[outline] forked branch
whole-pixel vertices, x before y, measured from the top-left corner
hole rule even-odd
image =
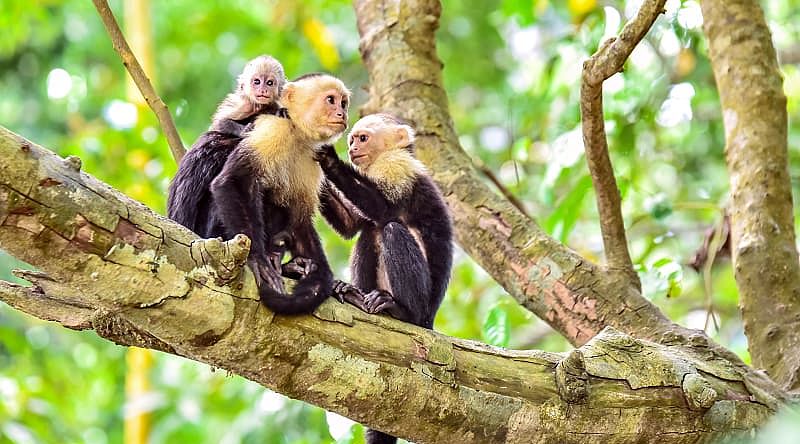
[[[606,264],[611,270],[620,271],[629,277],[630,282],[641,289],[641,284],[633,266],[628,248],[624,223],[621,210],[621,199],[608,151],[607,137],[605,132],[602,99],[602,85],[605,80],[621,70],[623,65],[635,47],[649,30],[659,14],[663,12],[666,0],[651,0],[643,3],[636,17],[626,25],[618,37],[612,38],[603,43],[596,53],[584,63],[581,91],[581,108],[583,137],[587,161],[595,191],[605,252]]]

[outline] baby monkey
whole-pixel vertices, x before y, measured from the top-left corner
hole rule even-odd
[[[230,134],[241,135],[245,127],[260,114],[277,114],[279,109],[278,100],[286,79],[283,67],[275,58],[267,55],[262,55],[248,62],[242,72],[238,77],[236,90],[228,95],[220,104],[212,119],[210,130]]]
[[[213,117],[209,131],[202,134],[183,158],[176,174],[168,189],[167,213],[168,217],[193,231],[203,238],[224,237],[225,233],[214,223],[213,212],[214,204],[209,185],[219,173],[232,151],[241,141],[246,127],[260,115],[279,113],[278,99],[286,81],[282,65],[271,56],[263,55],[248,62],[237,80],[237,88],[222,101]]]

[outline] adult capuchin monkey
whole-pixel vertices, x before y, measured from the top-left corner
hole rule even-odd
[[[344,163],[337,156],[332,145],[327,145],[318,151],[316,157],[326,177],[337,189],[327,188],[322,200],[321,211],[333,228],[348,239],[361,231],[351,258],[351,270],[355,287],[365,293],[361,301],[352,297],[354,293],[348,284],[338,283],[335,290],[340,296],[347,293],[346,299],[368,313],[386,313],[398,319],[432,329],[435,314],[443,299],[450,276],[452,261],[452,227],[448,210],[439,190],[428,175],[423,165],[413,155],[414,130],[409,126],[389,114],[373,114],[360,119],[348,135],[349,155],[354,167]],[[375,430],[367,430],[367,444],[396,443],[396,438]]]
[[[258,282],[261,301],[275,313],[288,314],[309,313],[330,295],[333,287],[333,276],[312,221],[318,202],[323,173],[314,158],[315,147],[335,142],[346,129],[350,92],[339,79],[325,74],[315,73],[302,76],[286,84],[280,99],[288,118],[266,115],[257,118],[252,129],[228,157],[220,173],[210,185],[215,207],[214,219],[226,238],[230,238],[239,233],[245,233],[252,240],[249,261]],[[307,266],[290,296],[282,292],[280,263],[285,247],[295,259],[304,258]],[[283,247],[276,238],[286,235],[290,236]]]
[[[242,72],[238,77],[236,89],[223,100],[212,118],[212,122],[208,131],[201,135],[184,157],[168,190],[167,211],[168,217],[193,231],[203,238],[208,238],[224,236],[223,232],[216,230],[212,218],[213,203],[210,191],[210,183],[219,173],[229,155],[242,139],[243,130],[261,114],[277,114],[279,109],[278,98],[286,81],[283,67],[276,59],[267,55],[262,55],[248,62]]]

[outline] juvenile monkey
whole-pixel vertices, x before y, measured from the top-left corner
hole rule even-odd
[[[275,58],[267,55],[262,55],[248,62],[242,72],[238,77],[236,90],[228,95],[220,104],[212,119],[210,130],[230,134],[240,135],[246,126],[261,114],[275,114],[279,111],[278,99],[286,80],[283,67]]]
[[[167,212],[168,217],[193,231],[203,238],[224,236],[222,232],[213,231],[212,214],[213,205],[210,189],[211,182],[219,173],[227,158],[240,141],[245,127],[262,114],[275,114],[279,111],[278,98],[286,81],[282,65],[271,56],[263,55],[248,62],[237,80],[237,88],[223,100],[212,118],[210,129],[199,137],[181,161],[177,172],[168,189]]]
[[[257,278],[261,300],[270,310],[283,314],[311,313],[332,291],[333,277],[312,220],[319,201],[322,172],[314,157],[315,146],[337,140],[346,128],[350,92],[339,79],[325,74],[314,73],[302,76],[286,84],[279,102],[286,110],[288,119],[267,114],[257,118],[252,129],[228,157],[221,171],[211,184],[211,193],[216,207],[213,231],[221,230],[227,239],[242,232],[252,239],[249,262]],[[292,296],[281,291],[279,259],[283,252],[275,238],[290,234],[285,246],[293,257],[307,259],[309,265],[295,287]]]
[[[366,293],[361,302],[346,298],[368,313],[386,313],[398,319],[431,329],[436,312],[443,298],[449,281],[452,261],[452,227],[449,213],[440,192],[428,175],[423,165],[413,155],[414,132],[411,127],[389,114],[373,114],[360,119],[348,135],[349,156],[354,167],[340,161],[331,145],[324,146],[316,155],[327,179],[336,187],[326,189],[321,208],[323,214],[336,231],[349,238],[361,232],[350,260],[354,286]],[[396,438],[375,430],[367,430],[367,444],[396,443]],[[351,292],[347,284],[337,284],[336,293]]]

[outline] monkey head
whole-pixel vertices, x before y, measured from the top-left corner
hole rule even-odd
[[[282,89],[286,82],[284,70],[280,62],[268,55],[262,55],[248,62],[243,71],[238,78],[238,87],[242,94],[253,103],[259,105],[271,104],[277,101],[280,95]]]
[[[312,73],[300,77],[286,84],[281,97],[281,105],[287,109],[290,118],[307,139],[313,142],[324,143],[333,143],[343,134],[347,127],[348,111],[350,96],[350,92],[341,80],[330,75],[319,73]]]
[[[409,150],[413,145],[415,134],[411,127],[392,115],[380,113],[366,116],[357,121],[353,127],[347,139],[349,148],[348,153],[352,163],[361,170],[367,170],[378,157],[389,151],[397,149]]]

